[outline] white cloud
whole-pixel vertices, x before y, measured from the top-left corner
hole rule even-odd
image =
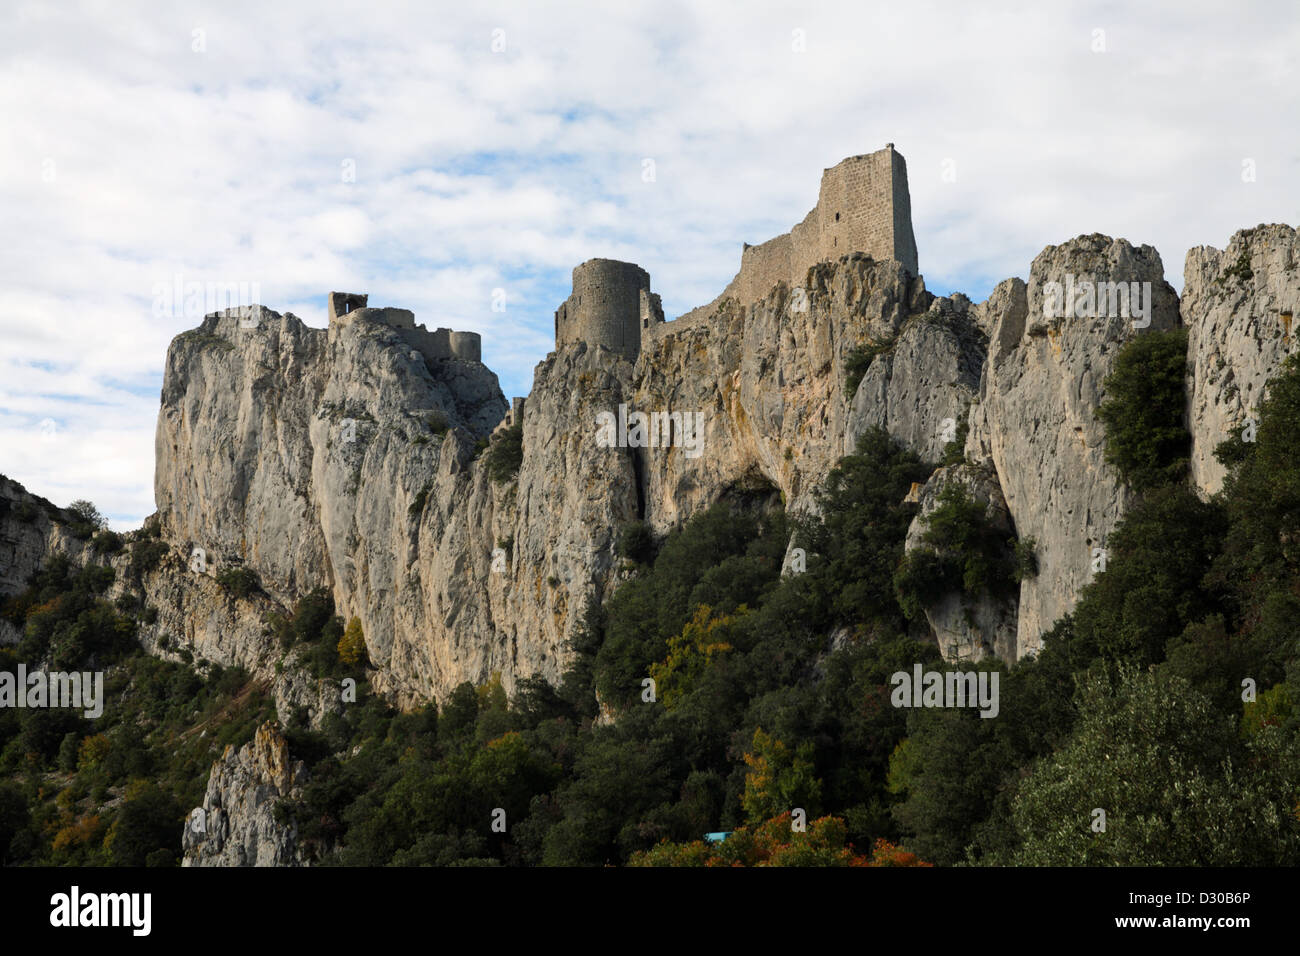
[[[1169,2],[1140,9],[1107,4],[978,6],[938,4],[625,3],[616,5],[369,3],[10,4],[0,15],[0,197],[10,242],[0,264],[0,469],[54,500],[88,496],[126,525],[152,511],[152,434],[166,342],[194,321],[151,314],[152,288],[181,274],[187,281],[258,282],[266,305],[323,325],[322,295],[331,288],[371,292],[373,302],[412,308],[424,324],[476,329],[508,395],[526,393],[574,264],[597,254],[633,260],[647,268],[671,315],[711,299],[736,271],[741,246],[788,230],[814,204],[820,169],[891,140],[908,159],[920,263],[932,289],[983,296],[1001,277],[1023,275],[1041,247],[1096,230],[1156,246],[1176,287],[1188,246],[1225,243],[1236,228],[1300,218],[1300,140],[1294,59],[1300,24],[1279,4],[1241,6],[1225,17],[1214,4]],[[59,421],[59,445],[39,441],[39,421]],[[507,312],[490,311],[492,289],[507,290]],[[644,159],[655,160],[655,182],[641,180]],[[1254,161],[1256,182],[1242,182],[1243,161]],[[504,30],[505,50],[492,52],[493,30]]]

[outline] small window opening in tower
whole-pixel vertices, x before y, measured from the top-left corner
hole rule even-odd
[[[840,221],[841,215],[838,211],[835,215],[835,221]]]

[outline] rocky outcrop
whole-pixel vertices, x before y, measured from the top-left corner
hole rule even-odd
[[[842,453],[853,453],[860,436],[871,426],[880,426],[928,462],[941,461],[947,443],[955,439],[978,393],[987,349],[987,337],[972,318],[970,300],[961,295],[933,300],[925,313],[904,324],[891,348],[872,362],[855,393]]]
[[[327,330],[309,329],[296,318],[253,306],[207,317],[200,328],[176,338],[169,349],[156,440],[155,497],[167,539],[203,549],[212,567],[239,561],[257,569],[265,589],[283,599],[328,582],[325,570],[342,554],[327,554],[328,537],[356,533],[356,544],[381,545],[359,535],[405,536],[407,528],[369,527],[355,513],[378,498],[412,501],[437,466],[439,442],[430,421],[483,436],[507,408],[493,374],[480,364],[450,359],[431,363],[407,345],[394,327],[363,319]],[[317,493],[318,481],[329,482],[328,494]]]
[[[182,838],[182,866],[297,866],[306,864],[297,846],[294,826],[276,822],[275,806],[278,801],[298,798],[307,775],[302,761],[291,761],[287,742],[272,722],[259,727],[252,741],[237,749],[230,745],[212,768],[202,806],[191,811]]]
[[[539,365],[523,415],[523,458],[516,479],[493,482],[483,458],[474,460],[472,444],[460,434],[451,434],[414,527],[409,562],[393,585],[395,611],[389,636],[369,637],[372,660],[381,665],[375,687],[408,702],[442,696],[462,680],[482,681],[498,671],[508,691],[519,677],[535,674],[557,681],[566,661],[565,646],[590,602],[601,602],[614,586],[615,539],[620,526],[640,516],[638,478],[632,449],[599,447],[595,417],[629,400],[632,365],[604,347],[580,348],[554,353]],[[350,602],[377,593],[371,578],[337,576]]]
[[[68,513],[41,497],[30,493],[18,482],[0,475],[0,600],[22,592],[51,553],[65,553],[79,564],[85,562],[93,553],[90,541],[74,534],[70,528],[71,519]],[[17,643],[22,636],[18,629],[5,618],[0,616],[0,645]]]
[[[615,544],[621,525],[640,519],[662,534],[733,490],[781,496],[794,511],[815,507],[814,489],[867,428],[881,426],[927,461],[937,462],[966,423],[966,459],[997,482],[984,497],[1004,509],[1016,536],[1035,539],[1040,574],[1021,585],[1012,643],[1006,608],[931,607],[930,628],[953,652],[1022,657],[1073,603],[1131,497],[1104,458],[1104,433],[1095,413],[1117,351],[1133,336],[1177,326],[1181,310],[1155,250],[1094,234],[1049,247],[1033,261],[1028,282],[1007,279],[984,303],[932,296],[903,266],[857,253],[810,267],[796,289],[782,280],[752,303],[726,297],[682,320],[646,328],[636,362],[591,343],[569,342],[537,366],[532,392],[519,409],[524,451],[516,476],[494,481],[480,443],[511,440],[498,426],[508,409],[493,374],[476,360],[425,355],[365,309],[323,331],[257,306],[211,316],[169,349],[157,435],[156,496],[170,558],[142,580],[146,601],[158,617],[140,631],[145,646],[165,656],[182,647],[222,664],[243,666],[273,687],[281,711],[307,707],[315,724],[337,706],[337,689],[308,678],[268,642],[264,619],[318,585],[331,588],[340,614],[362,619],[375,687],[401,705],[446,695],[457,683],[499,675],[508,691],[523,675],[558,680],[584,609],[608,596],[619,580]],[[1291,348],[1295,230],[1275,225],[1237,234],[1227,251],[1192,250],[1181,317],[1191,331],[1190,411],[1196,481],[1209,491],[1222,479],[1211,448],[1255,406],[1263,383]],[[638,412],[697,417],[703,434],[693,449],[672,428],[662,446],[630,447],[600,441],[601,420]],[[10,533],[11,580],[53,544],[29,528]],[[266,594],[234,599],[213,576],[239,564],[257,570]],[[874,355],[852,392],[845,392],[850,368],[868,346]],[[207,564],[197,573],[186,562],[196,548]],[[1061,288],[1078,290],[1078,302],[1057,301]]]
[[[659,531],[668,529],[712,502],[728,487],[762,485],[778,489],[792,509],[812,507],[812,492],[844,453],[845,436],[854,429],[854,409],[845,393],[847,359],[858,347],[893,340],[908,321],[923,316],[934,298],[898,264],[857,254],[813,267],[798,292],[779,282],[768,294],[749,306],[726,298],[715,312],[662,326],[653,340],[645,344],[635,370],[635,407],[645,411],[678,411],[703,414],[706,443],[695,458],[678,448],[643,450],[646,495],[645,518]],[[896,408],[884,416],[902,434],[911,424]]]
[[[1015,660],[1017,650],[1017,603],[1015,599],[1003,599],[993,594],[965,595],[959,590],[933,596],[924,606],[925,617],[943,655],[948,660],[979,660],[993,653],[1006,660]],[[929,518],[939,504],[940,493],[951,484],[962,488],[969,498],[985,506],[990,526],[1001,534],[1009,536],[1014,532],[998,480],[990,466],[958,465],[938,468],[917,494],[918,510],[909,527],[904,548],[907,553],[927,546],[924,540]]]
[[[1012,279],[999,285],[979,313],[989,328],[990,345],[978,403],[972,407],[967,447],[968,459],[992,462],[1018,536],[1036,540],[1039,575],[1021,582],[1016,657],[1038,650],[1043,632],[1072,608],[1081,588],[1091,579],[1093,550],[1102,547],[1129,503],[1130,494],[1104,459],[1104,428],[1094,414],[1103,397],[1102,386],[1122,345],[1135,335],[1179,325],[1178,299],[1164,279],[1161,258],[1153,248],[1091,234],[1046,249],[1033,260],[1028,284]],[[1137,319],[1106,295],[1104,304],[1083,297],[1084,283],[1138,283],[1138,294],[1150,293],[1150,315]],[[1058,292],[1079,292],[1078,300],[1055,299]]]
[[[332,587],[340,614],[361,617],[375,671],[371,683],[401,705],[444,695],[461,680],[480,681],[499,671],[507,691],[524,675],[560,678],[568,641],[588,604],[603,600],[617,584],[615,542],[621,525],[639,518],[661,534],[733,490],[780,494],[794,510],[814,507],[813,490],[867,427],[882,426],[925,460],[937,462],[965,422],[967,459],[992,475],[1016,536],[1035,538],[1040,575],[1022,583],[1012,643],[1006,608],[931,608],[935,637],[964,652],[1016,657],[1035,651],[1042,633],[1071,608],[1130,496],[1104,458],[1104,433],[1094,414],[1116,353],[1133,336],[1178,325],[1178,303],[1154,249],[1094,235],[1047,248],[1032,264],[1029,283],[1008,279],[978,306],[959,295],[938,300],[900,266],[856,254],[810,268],[798,290],[780,282],[755,303],[723,298],[712,312],[649,329],[635,364],[601,346],[570,342],[537,366],[533,389],[522,409],[523,456],[517,477],[497,483],[475,448],[506,412],[494,378],[474,362],[429,363],[382,324],[359,319],[322,332],[272,312],[258,331],[240,328],[241,313],[217,315],[171,349],[159,428],[159,500],[164,526],[179,549],[207,541],[216,560],[254,565],[278,602],[319,584]],[[612,447],[599,440],[600,420],[639,412],[697,416],[704,432],[695,449],[671,439],[656,447]],[[226,618],[213,604],[189,641],[262,668],[255,625]],[[844,392],[850,361],[866,345],[877,353],[851,395]],[[1079,302],[1055,302],[1052,282],[1078,293]],[[1102,297],[1083,298],[1087,283],[1097,283]]]
[[[1296,247],[1296,229],[1275,223],[1237,232],[1223,252],[1208,246],[1195,247],[1187,252],[1181,308],[1189,337],[1189,425],[1192,437],[1191,471],[1195,484],[1209,494],[1221,488],[1226,470],[1213,456],[1215,447],[1235,432],[1249,436],[1250,422],[1256,421],[1266,382],[1296,349],[1294,321],[1300,310],[1300,253]]]
[[[517,677],[535,673],[558,680],[566,642],[589,600],[600,600],[612,584],[614,534],[619,524],[639,517],[638,483],[630,450],[596,448],[595,413],[627,401],[633,366],[603,349],[564,350],[541,363],[523,418],[525,458],[515,481],[494,483],[475,447],[507,411],[494,375],[480,364],[452,358],[434,363],[408,348],[389,325],[360,319],[319,331],[265,309],[257,329],[242,327],[249,310],[233,310],[207,318],[198,332],[177,338],[169,352],[158,431],[157,494],[164,533],[184,553],[201,546],[209,573],[237,564],[254,567],[272,598],[285,605],[315,586],[331,587],[339,614],[361,619],[377,688],[402,704],[444,695],[461,680],[480,681],[499,671],[508,690]],[[189,644],[255,670],[265,666],[268,653],[255,610],[235,619],[208,599],[197,614],[165,579],[153,585],[161,603],[177,609]]]

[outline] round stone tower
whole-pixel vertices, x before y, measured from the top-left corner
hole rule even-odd
[[[572,276],[572,294],[555,313],[555,329],[557,348],[583,341],[591,345],[602,345],[635,361],[640,349],[642,293],[649,295],[650,277],[646,271],[632,263],[595,257],[574,268]]]

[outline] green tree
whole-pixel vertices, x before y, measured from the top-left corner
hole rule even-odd
[[[74,534],[82,538],[88,538],[96,532],[104,529],[107,525],[107,520],[93,503],[84,499],[79,499],[70,503],[67,510],[72,519],[71,526]]]
[[[854,455],[844,457],[828,476],[824,490],[818,493],[821,519],[800,523],[799,542],[808,552],[810,560],[807,577],[809,625],[815,627],[844,623],[873,625],[884,632],[905,630],[906,623],[898,605],[892,582],[894,571],[902,557],[904,542],[916,505],[902,503],[914,483],[924,482],[932,470],[877,426],[861,435]]]
[[[1093,671],[1080,686],[1078,706],[1080,719],[1076,733],[1060,751],[1040,762],[1020,787],[1014,801],[1013,822],[1024,842],[1011,861],[1021,865],[1221,866],[1240,865],[1294,865],[1300,861],[1300,755],[1296,738],[1269,727],[1243,745],[1234,720],[1218,714],[1209,700],[1180,678],[1124,667],[1115,676]],[[1096,810],[1105,812],[1103,830]]]
[[[1077,653],[1150,664],[1164,660],[1167,643],[1180,635],[1187,626],[1201,620],[1219,608],[1218,595],[1203,583],[1228,531],[1223,508],[1212,502],[1203,502],[1194,490],[1177,484],[1150,490],[1141,502],[1126,514],[1106,543],[1107,564],[1084,589],[1073,615]],[[1080,658],[1075,665],[1086,666],[1090,660]]]
[[[1140,334],[1123,346],[1117,355],[1112,371],[1103,384],[1106,396],[1096,413],[1106,427],[1105,459],[1117,469],[1126,482],[1138,491],[1185,478],[1189,464],[1190,436],[1184,424],[1187,333],[1185,327],[1165,331]]]
[[[742,805],[750,822],[755,824],[801,807],[810,817],[820,809],[821,783],[815,775],[812,743],[805,743],[793,751],[780,740],[760,729],[756,728],[749,751],[743,757],[748,768]]]
[[[173,795],[150,783],[140,788],[138,792],[123,803],[106,839],[114,866],[144,866],[155,850],[165,849],[179,854],[181,830],[184,814]]]
[[[523,426],[521,422],[506,428],[488,444],[486,454],[486,466],[488,475],[492,481],[499,483],[509,481],[517,475],[523,459]]]
[[[224,569],[216,575],[216,582],[238,598],[245,598],[259,589],[260,585],[259,577],[253,569],[242,566],[237,566]]]

